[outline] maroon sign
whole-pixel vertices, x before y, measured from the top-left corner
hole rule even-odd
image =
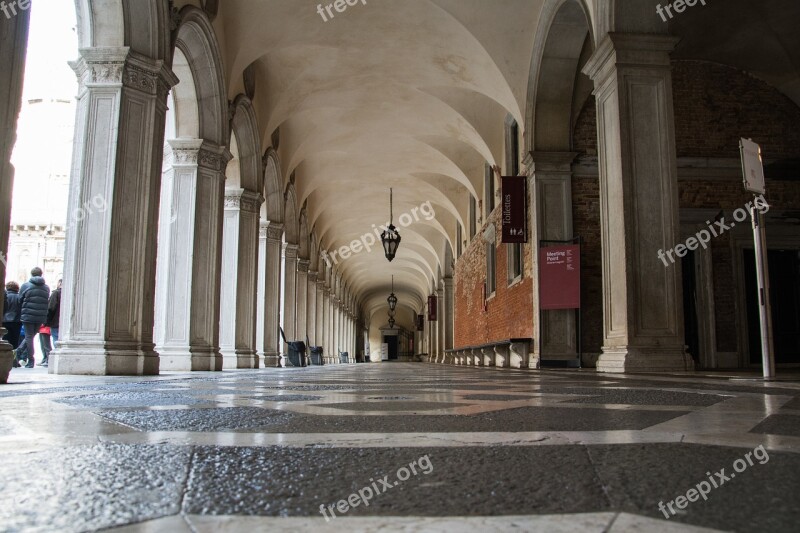
[[[416,326],[416,330],[419,331],[424,331],[424,315],[422,314],[418,314],[417,317]]]
[[[428,298],[428,321],[437,321],[437,295],[430,295]]]
[[[540,306],[541,310],[556,309],[573,309],[580,308],[580,245],[566,245],[564,246],[554,246],[541,248],[539,254],[539,286]]]
[[[501,191],[502,221],[502,243],[527,243],[527,177],[505,176],[501,178],[502,182]]]

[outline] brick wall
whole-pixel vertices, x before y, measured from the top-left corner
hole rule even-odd
[[[532,293],[533,287],[531,276],[532,269],[530,244],[523,245],[523,254],[525,259],[523,280],[509,287],[507,277],[507,245],[501,244],[500,205],[492,213],[456,263],[454,282],[455,286],[455,348],[477,345],[504,339],[532,337],[532,314],[533,310]],[[496,239],[496,293],[487,303],[487,312],[483,308],[483,287],[486,276],[486,251],[483,232],[490,223],[495,223]]]

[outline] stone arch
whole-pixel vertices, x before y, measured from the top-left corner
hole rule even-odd
[[[290,183],[284,194],[285,202],[285,206],[284,210],[285,218],[284,222],[285,226],[285,241],[290,244],[299,244],[300,232],[300,218],[298,212],[296,194],[294,185]]]
[[[251,101],[247,96],[240,94],[235,99],[233,103],[234,114],[231,125],[231,138],[235,137],[238,148],[238,153],[240,169],[240,186],[245,189],[257,192],[262,191],[264,177],[261,171],[261,162],[260,149],[261,145],[255,112]]]
[[[170,8],[168,2],[149,2],[143,5],[137,0],[76,0],[77,28],[80,48],[104,47],[113,48],[128,46],[132,51],[150,58],[167,61],[171,61],[170,30]]]
[[[585,60],[587,46],[593,49],[594,37],[589,8],[584,0],[548,0],[543,7],[536,33],[529,80],[525,132],[526,151],[569,151],[571,142],[572,117],[580,111],[580,107],[575,111],[574,96],[583,75],[579,70],[580,63]],[[582,92],[590,94],[593,87],[586,77],[583,81]]]
[[[227,146],[229,141],[228,104],[225,87],[222,61],[218,43],[212,26],[206,14],[200,9],[193,6],[186,6],[180,11],[181,23],[178,29],[175,47],[185,56],[194,80],[198,111],[198,128],[199,138],[219,146]]]
[[[308,219],[305,206],[300,212],[299,221],[299,225],[298,246],[299,244],[298,257],[301,259],[310,259],[310,246],[309,242],[310,238],[310,232],[308,228]]]
[[[285,216],[285,205],[283,190],[282,186],[283,180],[281,173],[281,165],[277,152],[271,147],[267,149],[262,159],[264,169],[263,174],[263,195],[265,199],[264,207],[266,211],[266,215],[269,221],[275,223],[283,223]]]

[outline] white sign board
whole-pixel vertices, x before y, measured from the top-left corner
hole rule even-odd
[[[758,194],[765,194],[765,181],[760,146],[754,142],[748,139],[741,139],[740,143],[743,171],[744,186],[746,190]]]
[[[382,343],[381,346],[381,360],[384,361],[388,361],[389,359],[389,347],[388,343]]]

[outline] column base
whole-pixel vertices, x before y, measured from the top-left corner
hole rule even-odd
[[[531,352],[528,361],[527,368],[532,369],[541,369],[541,354],[537,353]]]
[[[221,350],[221,354],[223,359],[223,369],[256,369],[260,368],[260,358],[255,352],[243,351],[237,351]]]
[[[221,371],[223,367],[223,357],[218,351],[206,348],[187,348],[159,347],[160,356],[161,362],[160,366],[162,371]]]
[[[274,368],[278,367],[279,358],[279,354],[268,354],[262,353],[261,358],[263,361],[264,368]]]
[[[49,360],[48,372],[52,374],[67,375],[133,376],[144,375],[159,375],[160,359],[152,344],[141,346],[134,344],[122,344],[70,341],[63,342],[59,340],[59,347],[51,352]]]
[[[623,346],[619,347],[604,347],[601,354],[597,361],[597,371],[609,373],[665,372],[686,372],[694,370],[694,362],[691,356],[683,349],[676,348],[642,347]]]
[[[6,384],[11,370],[14,358],[14,354],[11,345],[3,341],[0,344],[0,384]]]

